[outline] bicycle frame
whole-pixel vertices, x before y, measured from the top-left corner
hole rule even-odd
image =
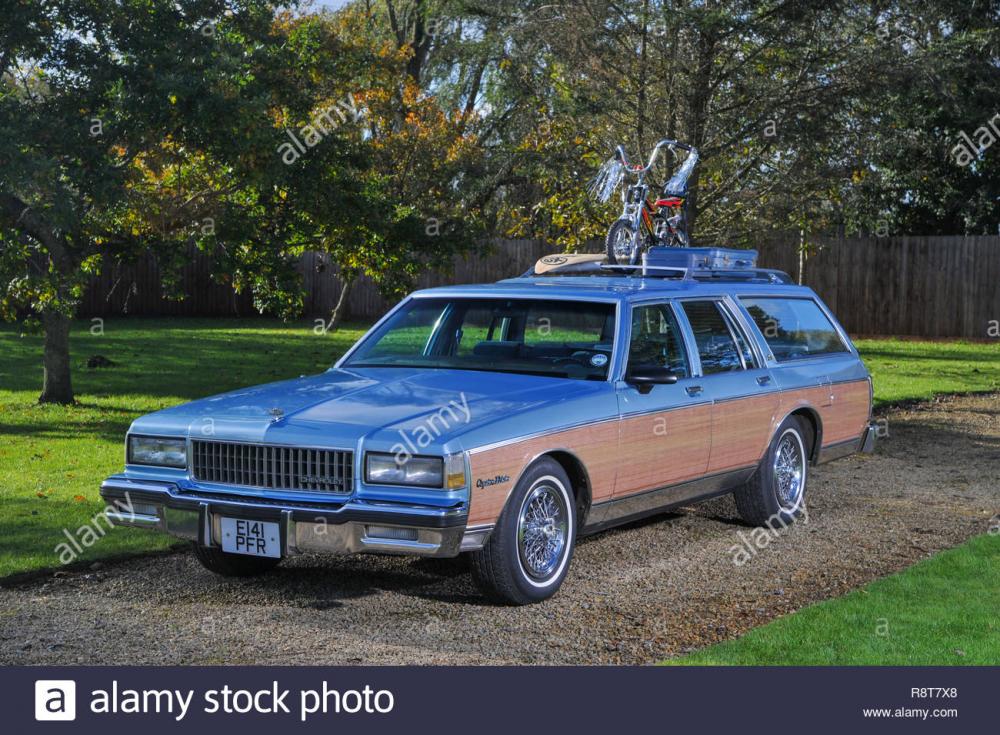
[[[669,139],[662,139],[656,144],[645,166],[631,165],[623,145],[616,146],[615,156],[627,173],[636,177],[636,183],[625,188],[622,193],[623,209],[620,219],[626,219],[631,223],[634,241],[633,248],[640,247],[647,237],[664,244],[673,244],[675,238],[682,247],[688,245],[686,230],[686,183],[698,160],[697,150],[691,146]],[[663,148],[686,151],[689,156],[663,189],[666,196],[654,200],[649,195],[649,186],[645,183],[646,176],[655,164]],[[672,213],[668,216],[661,215],[665,208]]]

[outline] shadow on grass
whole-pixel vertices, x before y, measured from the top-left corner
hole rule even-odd
[[[158,398],[193,399],[241,387],[326,371],[360,335],[365,325],[347,325],[334,334],[316,335],[309,323],[284,324],[270,320],[202,320],[198,319],[154,320],[107,320],[103,336],[88,333],[89,323],[76,323],[71,339],[74,387],[79,396],[131,395]],[[10,325],[0,326],[0,384],[5,390],[35,392],[41,389],[41,338],[36,336],[20,337]],[[111,368],[87,369],[87,357],[99,354],[115,363]]]

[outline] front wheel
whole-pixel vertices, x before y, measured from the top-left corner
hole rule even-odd
[[[523,605],[541,601],[550,597],[559,589],[566,575],[572,555],[576,534],[576,513],[574,497],[569,480],[561,465],[549,458],[543,458],[531,466],[524,474],[512,493],[494,530],[483,549],[472,554],[474,579],[487,596],[507,604]]]
[[[635,265],[640,257],[640,249],[636,241],[636,232],[631,222],[626,219],[619,219],[612,225],[607,234],[605,243],[608,262],[610,265],[625,264]]]

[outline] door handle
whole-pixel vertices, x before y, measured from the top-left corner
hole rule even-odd
[[[760,376],[756,378],[758,385],[763,386],[770,384],[771,380],[771,376]]]
[[[701,394],[704,389],[700,386],[689,386],[685,388],[688,395],[693,397]]]

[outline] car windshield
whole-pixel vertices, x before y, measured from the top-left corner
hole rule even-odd
[[[587,380],[605,380],[611,359],[615,327],[615,308],[611,303],[526,299],[477,298],[414,298],[368,336],[345,363],[343,367],[417,367],[518,373]]]

